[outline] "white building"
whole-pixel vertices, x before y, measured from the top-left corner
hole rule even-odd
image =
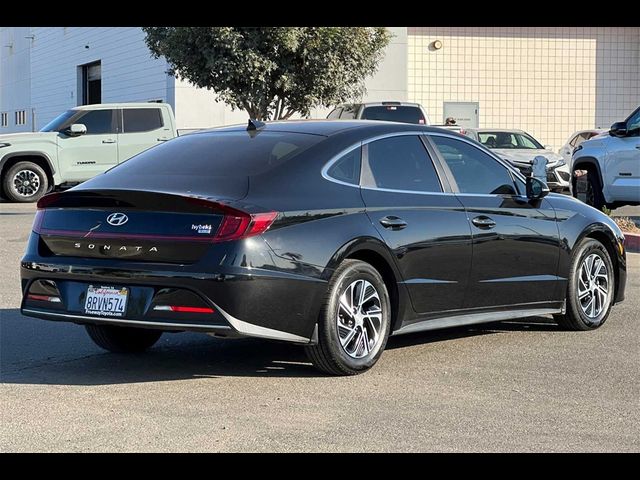
[[[471,28],[467,27],[392,27],[393,39],[377,74],[367,82],[366,100],[406,100],[422,103],[434,123],[442,123],[449,108],[469,107],[476,112],[479,127],[522,128],[557,149],[574,130],[607,126],[626,117],[640,102],[640,28],[564,27]],[[0,35],[0,133],[37,130],[64,110],[83,103],[137,101],[165,101],[173,105],[179,129],[197,128],[243,122],[247,119],[246,113],[215,102],[213,93],[196,88],[167,74],[167,61],[152,58],[144,42],[144,32],[134,27],[1,27]],[[324,116],[327,110],[318,110],[313,116]]]

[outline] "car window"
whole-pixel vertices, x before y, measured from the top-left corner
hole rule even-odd
[[[575,147],[576,145],[577,140],[581,137],[581,134],[578,134],[571,138],[569,142],[568,142],[570,146]]]
[[[628,135],[632,136],[636,136],[640,135],[640,107],[631,115],[627,121],[627,125]]]
[[[506,149],[543,149],[543,146],[529,135],[520,133],[495,131],[493,132],[479,132],[478,137],[479,135],[480,142],[489,148]]]
[[[355,119],[359,108],[359,105],[346,105],[342,110],[340,117],[342,119]]]
[[[398,105],[385,105],[381,106],[372,106],[364,108],[361,119],[389,121],[416,124],[425,124],[425,118],[420,108],[412,106]]]
[[[336,108],[329,113],[327,117],[327,119],[336,119],[340,118],[340,113],[342,112],[342,108],[340,107],[338,108]]]
[[[160,109],[154,108],[127,108],[123,110],[123,129],[124,133],[143,132],[155,130],[161,128],[163,125],[162,115]]]
[[[431,159],[419,137],[414,135],[387,138],[368,143],[368,162],[371,178],[366,182],[370,186],[388,189],[422,192],[441,192],[442,190],[439,180]]]
[[[516,194],[514,184],[508,169],[486,153],[466,142],[449,137],[431,136],[432,140],[436,145],[449,168],[461,193],[480,194]]]
[[[586,132],[577,136],[572,146],[576,147],[592,136],[590,132]]]
[[[327,171],[327,175],[334,179],[354,185],[358,185],[360,180],[361,152],[361,148],[357,148],[344,155],[331,166]]]
[[[74,123],[83,124],[86,126],[87,130],[86,135],[95,134],[102,134],[115,133],[116,129],[113,120],[113,110],[107,109],[102,110],[95,110],[86,112],[85,114],[74,120]]]
[[[132,175],[186,176],[215,177],[251,176],[262,174],[295,159],[305,150],[322,141],[325,137],[307,134],[263,131],[256,135],[249,132],[229,131],[231,132],[214,132],[195,133],[179,137],[141,153],[122,163],[110,170]]]

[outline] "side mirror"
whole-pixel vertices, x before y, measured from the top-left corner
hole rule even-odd
[[[526,177],[526,194],[528,199],[533,200],[537,200],[542,198],[546,196],[549,192],[549,188],[545,182],[537,178],[533,177]]]
[[[611,127],[609,131],[610,136],[623,137],[627,135],[627,126],[626,122],[615,122]]]
[[[87,129],[85,125],[83,124],[72,124],[65,130],[65,134],[66,134],[73,137],[83,135],[87,133]]]

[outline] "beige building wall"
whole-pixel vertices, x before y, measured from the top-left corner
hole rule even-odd
[[[615,121],[623,120],[640,102],[640,27],[605,28],[593,27],[499,27],[494,28],[444,27],[408,27],[408,99],[423,104],[434,123],[443,122],[443,101],[479,102],[480,127],[520,128],[529,132],[543,143],[559,149],[573,131],[597,127],[607,128]],[[432,43],[438,39],[443,43],[441,49],[435,49]]]

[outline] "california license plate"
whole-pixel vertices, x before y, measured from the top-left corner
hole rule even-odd
[[[85,313],[95,315],[119,317],[125,315],[128,295],[128,290],[125,288],[118,288],[101,286],[99,287],[89,285],[85,302]]]

